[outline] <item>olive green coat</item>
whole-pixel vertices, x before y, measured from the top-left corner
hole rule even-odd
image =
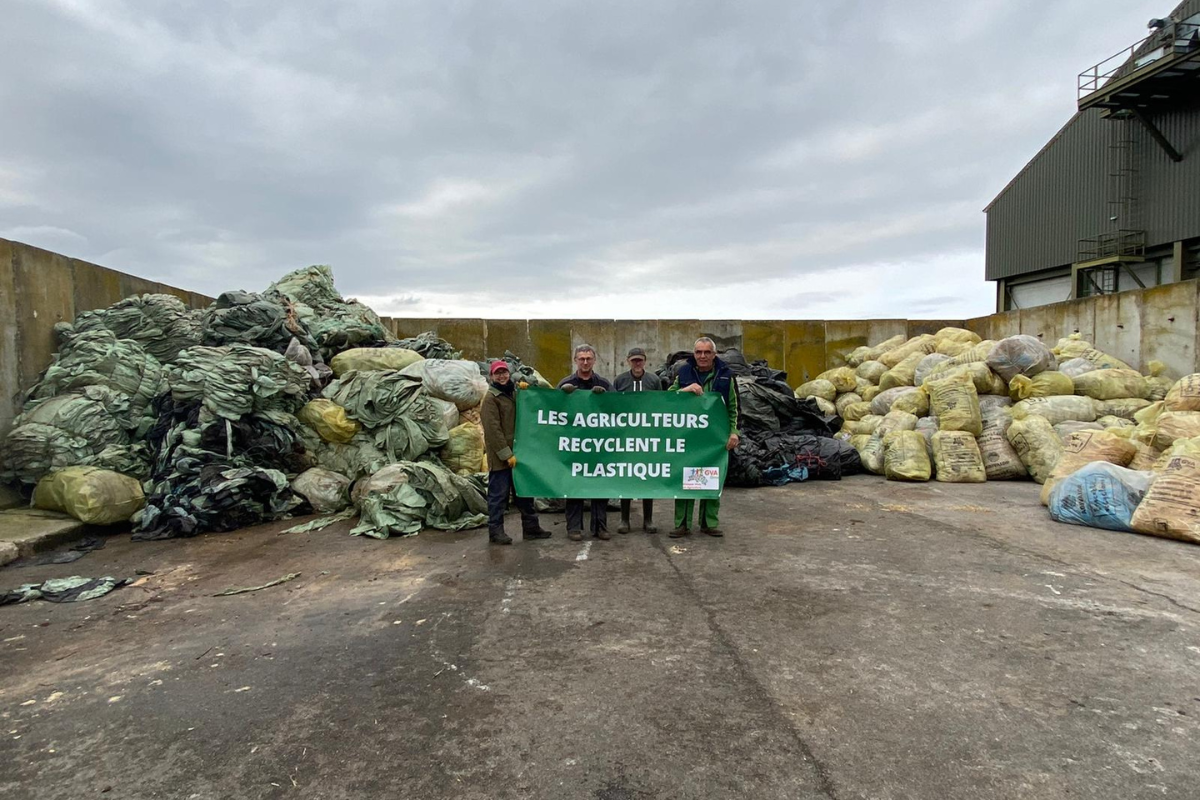
[[[489,471],[509,469],[507,461],[513,454],[516,408],[515,397],[519,390],[515,390],[512,397],[507,396],[494,387],[490,386],[482,402],[480,414],[484,435],[485,448]]]

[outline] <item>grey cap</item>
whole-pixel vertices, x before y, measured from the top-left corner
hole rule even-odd
[[[647,357],[644,349],[640,347],[634,347],[629,350],[627,354],[627,358],[631,358],[635,356],[639,356],[643,358]]]

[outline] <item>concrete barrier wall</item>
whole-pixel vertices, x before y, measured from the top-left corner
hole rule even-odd
[[[697,336],[708,335],[723,349],[736,346],[749,360],[762,359],[788,372],[790,384],[798,385],[830,367],[843,365],[847,354],[858,346],[877,343],[898,334],[911,336],[934,331],[946,325],[966,327],[991,340],[1018,333],[1035,335],[1052,346],[1061,337],[1077,332],[1103,350],[1143,369],[1152,359],[1164,362],[1173,377],[1200,371],[1197,361],[1200,297],[1196,280],[967,320],[515,320],[387,318],[383,321],[401,338],[432,330],[475,360],[499,356],[509,349],[555,382],[572,371],[572,348],[585,342],[597,349],[598,373],[611,378],[624,369],[624,354],[634,345],[646,349],[651,365],[658,365],[672,352],[690,350]],[[146,292],[171,293],[195,308],[209,305],[211,298],[0,238],[0,386],[0,437],[7,431],[17,409],[20,393],[32,385],[50,362],[56,347],[53,324],[72,320],[77,312],[105,307],[125,297]]]
[[[408,337],[430,329],[462,349],[466,358],[479,360],[512,350],[554,382],[570,373],[572,347],[587,342],[597,349],[599,374],[611,377],[624,369],[624,354],[633,346],[645,347],[651,364],[661,363],[672,351],[690,350],[696,337],[707,335],[722,349],[735,346],[750,360],[765,359],[773,366],[786,370],[793,386],[810,379],[828,368],[843,365],[848,354],[859,345],[876,344],[898,334],[910,337],[948,326],[965,327],[993,340],[1020,333],[1032,335],[1053,346],[1059,338],[1077,333],[1100,349],[1144,370],[1152,360],[1162,361],[1173,378],[1198,371],[1200,287],[1194,280],[965,320],[670,320],[652,321],[610,320],[491,320],[384,318],[398,336]]]
[[[192,307],[206,307],[213,298],[123,273],[20,243],[0,238],[0,388],[0,437],[7,433],[19,408],[21,394],[32,385],[49,364],[58,346],[52,329],[57,322],[72,321],[78,312],[106,307],[128,296],[146,293],[173,294]]]

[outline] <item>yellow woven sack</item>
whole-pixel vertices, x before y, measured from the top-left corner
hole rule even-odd
[[[1031,415],[1022,419],[1014,419],[1007,432],[1007,438],[1031,476],[1037,483],[1042,484],[1047,480],[1062,454],[1062,442],[1045,416]]]
[[[953,342],[972,346],[977,344],[981,341],[981,337],[974,332],[966,329],[954,327],[944,327],[936,332],[934,335],[935,342],[939,344],[946,342]]]
[[[821,413],[826,416],[838,415],[837,407],[835,403],[820,397],[811,397],[810,399],[816,403]]]
[[[424,359],[419,353],[403,348],[385,347],[381,348],[355,348],[343,351],[331,359],[329,366],[338,377],[352,370],[364,371],[399,370]]]
[[[871,348],[864,346],[860,346],[851,351],[846,357],[846,363],[852,367],[857,367],[865,361],[870,353]]]
[[[482,426],[476,423],[466,422],[449,431],[449,441],[439,452],[439,457],[447,468],[459,475],[466,475],[480,472],[485,456],[485,450]]]
[[[827,381],[833,385],[837,393],[842,393],[854,391],[857,387],[855,369],[848,367],[839,367],[822,372],[815,380],[823,380]]]
[[[938,418],[940,430],[953,431],[966,431],[976,436],[982,432],[982,419],[975,385],[969,376],[961,373],[944,379],[926,382],[925,388],[930,398],[930,413]]]
[[[1200,459],[1200,438],[1193,438],[1187,439],[1181,438],[1174,441],[1171,446],[1164,451],[1158,451],[1158,456],[1150,468],[1156,472],[1164,471],[1171,459],[1177,456],[1185,456]]]
[[[897,365],[914,353],[928,354],[934,351],[934,337],[929,334],[923,334],[909,340],[902,345],[881,355],[878,360],[890,369]]]
[[[1015,403],[1011,411],[1014,421],[1031,416],[1040,416],[1045,418],[1053,425],[1068,421],[1094,422],[1096,418],[1095,406],[1090,398],[1075,396],[1055,396],[1051,397],[1032,398]]]
[[[866,354],[864,361],[879,360],[880,356],[904,344],[907,338],[904,335],[898,334],[870,348]]]
[[[842,411],[841,415],[845,421],[858,421],[869,415],[871,411],[871,406],[869,402],[861,401],[849,405]]]
[[[1157,419],[1153,445],[1164,450],[1171,446],[1178,439],[1187,439],[1200,436],[1200,412],[1188,411],[1165,411]]]
[[[317,399],[306,404],[296,415],[299,420],[317,432],[323,440],[333,443],[346,444],[360,431],[361,424],[347,416],[345,409],[328,399]]]
[[[1048,506],[1050,493],[1058,481],[1072,474],[1089,463],[1101,461],[1124,467],[1128,466],[1137,453],[1137,447],[1129,440],[1105,431],[1086,430],[1070,434],[1062,440],[1062,454],[1043,486],[1041,493],[1041,504]]]
[[[831,402],[834,401],[838,393],[837,389],[830,381],[823,379],[815,379],[802,384],[795,389],[794,396],[800,399],[805,399],[809,397],[817,397]]]
[[[1174,383],[1166,395],[1164,401],[1164,407],[1170,411],[1200,411],[1200,373],[1195,373],[1183,377]]]
[[[1163,452],[1152,446],[1139,442],[1133,442],[1136,449],[1136,454],[1129,464],[1129,468],[1140,471],[1154,470],[1157,461]]]
[[[1094,364],[1097,369],[1133,369],[1130,365],[1115,357],[1094,348],[1091,343],[1083,340],[1081,334],[1071,334],[1070,336],[1060,339],[1052,351],[1061,361],[1077,358],[1082,358]]]
[[[33,494],[33,505],[38,508],[65,513],[87,524],[109,525],[127,521],[146,503],[142,486],[137,479],[112,471],[90,466],[72,466],[48,474],[39,481]]]
[[[927,354],[919,351],[911,354],[881,376],[878,385],[885,390],[901,386],[910,386],[914,384],[915,374],[917,366]]]
[[[988,480],[980,449],[973,435],[964,431],[939,431],[932,436],[933,459],[935,470],[935,479],[940,482],[957,483],[981,483]]]
[[[1101,400],[1112,400],[1120,398],[1145,398],[1149,392],[1149,387],[1144,376],[1135,371],[1126,369],[1100,369],[1078,375],[1074,380],[1075,394]]]
[[[856,403],[863,402],[861,396],[853,392],[843,394],[839,395],[834,403],[836,413],[844,417],[843,411],[850,405]]]
[[[856,368],[856,375],[874,385],[878,385],[880,379],[884,373],[889,369],[879,361],[865,361]]]
[[[1106,416],[1113,416],[1132,421],[1137,413],[1150,406],[1152,401],[1138,398],[1119,398],[1110,400],[1094,400],[1093,404],[1098,418]]]
[[[885,415],[869,440],[860,451],[860,457],[865,469],[874,474],[883,474],[885,453],[884,440],[889,433],[899,430],[914,430],[918,419],[914,415],[904,412],[892,411]]]
[[[888,433],[883,439],[884,455],[884,474],[888,480],[924,482],[929,480],[931,475],[931,466],[924,436],[915,430],[899,430]]]
[[[924,387],[920,387],[901,395],[892,405],[890,410],[896,410],[913,414],[919,418],[927,416],[930,410],[929,396]]]
[[[1132,517],[1131,524],[1134,530],[1148,534],[1200,544],[1200,505],[1195,501],[1200,494],[1200,459],[1184,456],[1176,456],[1170,460],[1163,472],[1153,482]]]
[[[876,430],[883,419],[883,416],[877,415],[868,415],[857,421],[846,421],[844,427],[850,430],[852,434],[856,435],[863,434],[870,435]]]
[[[1015,402],[1033,397],[1044,397],[1066,395],[1072,395],[1076,392],[1073,380],[1069,376],[1057,371],[1048,370],[1031,377],[1021,374],[1016,375],[1009,383],[1009,395]]]

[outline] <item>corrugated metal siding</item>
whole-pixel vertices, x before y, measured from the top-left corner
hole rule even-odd
[[[989,280],[1014,276],[1075,262],[1079,239],[1096,234],[1106,213],[1105,186],[1107,140],[1099,110],[1089,110],[1076,116],[989,208],[987,215],[986,276]]]
[[[1143,193],[1141,197],[1142,221],[1152,245],[1200,236],[1200,103],[1190,110],[1160,115],[1151,119],[1175,149],[1183,155],[1183,160],[1177,163],[1170,160],[1162,149],[1143,130]]]
[[[1097,108],[1078,114],[1002,193],[987,210],[986,277],[990,280],[1016,276],[1072,263],[1077,259],[1078,240],[1110,230],[1106,200],[1108,125],[1131,125],[1138,149],[1137,199],[1139,227],[1147,230],[1149,246],[1200,236],[1200,103],[1188,109],[1150,117],[1184,159],[1173,163],[1137,121],[1122,122],[1102,119]]]

